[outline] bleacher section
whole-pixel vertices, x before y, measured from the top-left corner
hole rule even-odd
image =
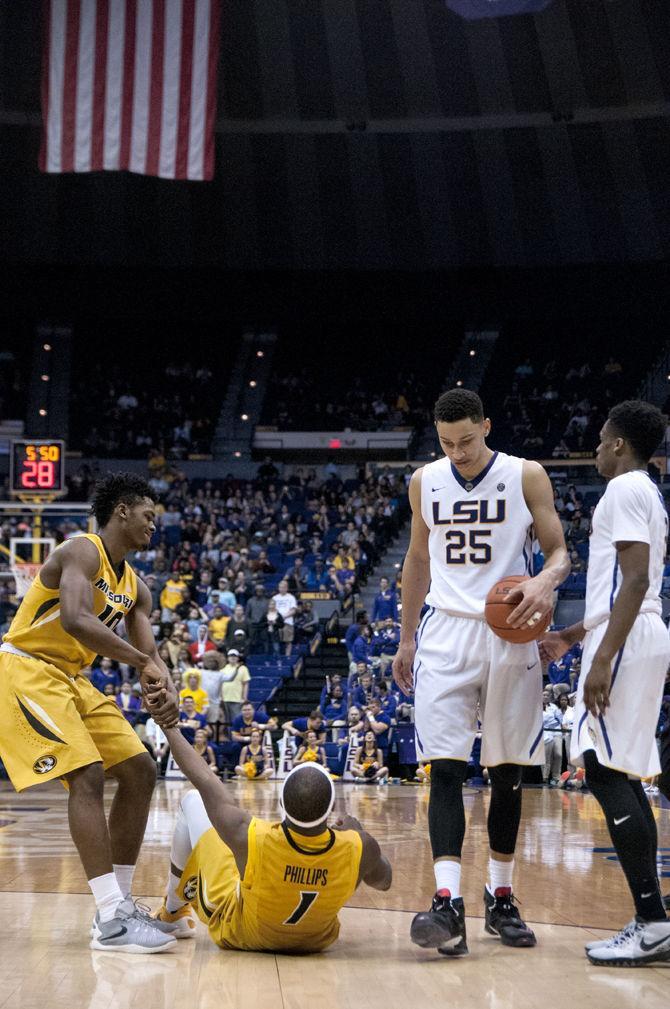
[[[127,361],[133,359],[138,345],[147,342],[148,332],[129,333],[126,322],[122,328],[113,325],[114,320],[100,320],[92,331],[76,331],[72,368],[72,388],[86,391],[77,398],[77,410],[71,411],[69,440],[71,448],[82,450],[89,456],[146,459],[154,453],[174,460],[210,453],[215,422],[227,382],[230,354],[217,355],[215,367],[212,356],[213,338],[202,332],[190,336],[188,357],[175,353],[165,356],[158,367],[129,370]],[[101,346],[110,342],[115,346],[115,356],[103,355],[99,360],[89,352],[92,345]],[[169,324],[155,322],[165,337],[165,346],[169,347]]]
[[[310,646],[306,644],[299,644],[294,650],[291,656],[257,655],[251,655],[245,660],[252,678],[249,687],[248,699],[257,708],[268,705],[287,680],[298,678],[303,667],[304,658],[308,651]]]
[[[588,320],[588,337],[575,335],[573,321],[567,313],[563,330],[541,337],[531,331],[504,330],[498,341],[480,393],[493,423],[491,443],[501,450],[531,458],[562,458],[574,453],[594,453],[599,431],[610,407],[616,402],[636,395],[640,382],[654,359],[658,349],[652,341],[639,340],[636,345],[636,354],[631,358],[628,334],[613,329],[607,330],[605,319]]]

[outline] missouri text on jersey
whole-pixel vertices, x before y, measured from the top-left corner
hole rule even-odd
[[[107,582],[101,576],[95,583],[95,587],[101,591],[111,602],[123,605],[125,609],[130,609],[134,604],[134,600],[124,594],[114,593],[110,588]]]

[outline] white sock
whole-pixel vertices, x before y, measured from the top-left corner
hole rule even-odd
[[[176,867],[185,866],[192,852],[192,845],[189,828],[183,808],[180,806],[175,825],[170,856],[171,865]],[[177,877],[170,868],[166,886],[166,907],[169,913],[173,913],[180,909],[187,902],[177,895],[177,890],[181,877],[181,872]]]
[[[177,876],[171,871],[168,878],[166,901],[166,908],[169,913],[174,913],[184,906],[187,902],[182,898],[177,895],[177,888],[181,879],[181,873]]]
[[[445,889],[449,891],[452,898],[460,897],[461,863],[458,861],[441,859],[434,863],[434,869],[437,891]]]
[[[514,867],[514,860],[508,861],[499,861],[489,856],[489,889],[493,895],[499,887],[507,887],[512,888],[512,883]]]
[[[125,898],[131,894],[132,884],[135,869],[135,865],[118,865],[114,864],[113,867],[119,886]]]
[[[94,896],[99,917],[101,922],[106,922],[114,918],[117,907],[123,901],[124,897],[114,871],[94,878],[87,881]]]

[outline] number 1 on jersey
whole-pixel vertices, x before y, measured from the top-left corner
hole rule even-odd
[[[308,891],[300,891],[300,901],[292,913],[283,923],[285,925],[297,925],[309,910],[316,900],[318,896],[318,892]]]

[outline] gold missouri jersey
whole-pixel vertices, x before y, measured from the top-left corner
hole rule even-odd
[[[60,588],[49,589],[44,586],[38,573],[22,601],[10,627],[3,640],[31,656],[52,664],[71,676],[78,674],[82,668],[92,662],[96,653],[87,648],[64,630],[60,620]],[[94,614],[112,630],[137,602],[137,576],[129,564],[124,562],[121,577],[117,576],[100,537],[93,534],[85,534],[98,550],[100,564],[92,581]]]
[[[248,829],[248,857],[243,880],[237,879],[231,852],[212,830],[202,837],[192,856],[193,862],[184,870],[183,881],[193,872],[199,882],[201,907],[214,941],[225,948],[260,950],[289,950],[314,951],[326,948],[339,936],[338,913],[357,887],[363,842],[357,831],[326,831],[314,837],[293,833],[283,824],[253,818]],[[203,852],[197,850],[204,843]]]

